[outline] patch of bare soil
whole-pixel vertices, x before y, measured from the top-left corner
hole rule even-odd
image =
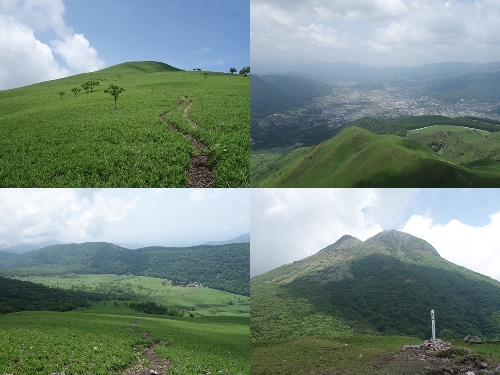
[[[190,123],[194,130],[195,129],[199,126],[195,123],[195,122],[190,119],[187,114],[189,110],[193,103],[193,102],[190,101],[184,109],[183,111],[183,115]]]
[[[376,370],[382,370],[384,374],[393,375],[445,375],[482,374],[497,374],[500,368],[497,363],[491,364],[485,361],[477,359],[471,350],[466,356],[456,356],[451,349],[448,350],[449,356],[443,354],[444,350],[432,351],[425,349],[424,344],[419,347],[418,346],[406,347],[399,353],[385,356],[375,367]]]
[[[168,122],[166,118],[169,112],[166,112],[159,117],[164,123],[168,125],[171,130],[182,134],[184,138],[190,141],[195,152],[191,157],[188,175],[188,181],[187,188],[204,188],[213,187],[213,171],[209,164],[209,156],[201,151],[206,148],[206,145],[196,138],[189,134],[183,132],[173,124]],[[186,115],[193,102],[189,102],[183,111],[184,117],[188,119],[192,126],[196,129],[197,125]],[[182,99],[177,108],[184,104],[184,100]]]
[[[167,370],[172,366],[171,362],[159,356],[154,349],[157,345],[165,344],[165,341],[160,341],[158,342],[154,342],[150,345],[143,348],[137,347],[133,348],[136,357],[139,364],[125,371],[122,375],[165,375]],[[137,332],[136,325],[141,321],[133,321],[130,328],[133,332]],[[146,332],[141,332],[141,334],[144,338],[151,339],[153,338]],[[149,363],[146,366],[145,363]]]

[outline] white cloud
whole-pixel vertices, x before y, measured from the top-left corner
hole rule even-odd
[[[362,63],[393,65],[416,65],[426,63],[457,60],[486,62],[500,59],[500,34],[496,31],[500,22],[500,3],[493,0],[461,1],[457,0],[295,0],[286,1],[275,0],[252,0],[251,5],[251,34],[252,60],[264,65],[265,59],[299,60],[310,59],[324,61],[349,60]],[[332,54],[332,47],[337,50]]]
[[[281,189],[254,189],[251,194],[251,272],[252,276],[313,254],[334,242],[343,235],[348,234],[364,240],[385,229],[390,229],[400,221],[404,211],[417,192],[411,189]]]
[[[65,60],[67,64],[71,69],[75,73],[95,71],[104,68],[105,63],[97,57],[97,52],[90,44],[83,34],[76,34],[64,38],[64,41],[58,40],[52,41],[51,43],[55,52],[61,55]]]
[[[59,66],[55,60],[50,47],[36,39],[32,29],[15,21],[13,17],[9,16],[0,15],[0,89],[4,89],[26,85],[37,81],[48,80],[64,77],[68,74],[67,70]]]
[[[77,73],[93,71],[105,67],[104,62],[98,58],[96,51],[82,34],[74,33],[71,27],[67,26],[64,19],[65,6],[62,0],[1,0],[0,5],[0,89],[18,87],[32,83],[58,78]],[[36,32],[45,32],[48,30],[53,31],[58,39],[51,41],[49,45],[40,41],[36,36]],[[54,57],[54,52],[62,56],[67,66],[61,66]]]
[[[100,236],[109,232],[125,218],[130,210],[134,208],[138,198],[125,201],[123,198],[106,198],[98,191],[87,189],[78,190],[66,189],[3,189],[0,195],[0,245],[12,245],[24,242],[36,242],[56,238],[77,240]]]
[[[454,219],[445,224],[435,224],[431,217],[419,215],[413,215],[404,226],[402,230],[403,231],[425,240],[435,247],[442,257],[454,263],[491,277],[500,280],[500,257],[498,251],[500,247],[500,212],[490,216],[490,221],[487,225],[474,227],[463,223]]]
[[[207,198],[207,196],[204,190],[199,189],[192,191],[189,195],[189,199],[190,203],[195,203],[203,201]]]
[[[46,31],[50,29],[54,30],[61,37],[73,32],[66,25],[63,16],[65,11],[65,7],[62,0],[2,0],[0,3],[0,14],[11,15],[19,22],[26,25],[30,25],[35,31]]]
[[[332,28],[321,25],[317,25],[312,23],[307,27],[299,27],[299,34],[301,38],[311,45],[322,48],[332,48],[337,49],[346,48],[349,46],[348,35],[345,33],[340,32]]]

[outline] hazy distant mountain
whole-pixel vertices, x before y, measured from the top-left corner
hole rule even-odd
[[[451,77],[473,72],[488,72],[500,69],[500,62],[497,61],[484,64],[475,63],[453,62],[447,62],[428,64],[416,67],[390,66],[374,66],[344,61],[337,62],[315,62],[293,70],[299,73],[304,74],[311,78],[326,81],[337,81],[350,80],[355,82],[370,80],[384,80],[405,77],[417,79],[427,78],[428,79]]]
[[[251,78],[251,111],[252,117],[260,117],[293,108],[302,106],[305,102],[309,101],[314,97],[331,91],[331,86],[323,82],[293,74],[280,74],[278,75],[264,75],[260,76],[254,75]]]
[[[11,253],[15,253],[20,254],[27,252],[36,250],[49,246],[59,244],[63,244],[63,242],[56,240],[50,240],[37,243],[25,243],[19,244],[12,246],[1,246],[0,244],[0,250],[7,251]]]
[[[485,99],[493,99],[496,101],[500,100],[500,70],[492,72],[470,73],[461,75],[457,77],[443,79],[430,86],[425,92],[427,95],[437,97],[444,100],[452,101],[456,101],[463,99],[468,101],[474,99],[478,100]]]
[[[209,241],[202,244],[203,245],[221,245],[237,243],[250,243],[250,234],[248,233],[249,234],[244,234],[229,240],[223,241]]]
[[[280,267],[251,279],[251,294],[252,302],[251,329],[253,341],[328,334],[342,334],[361,333],[416,336],[424,339],[430,337],[430,310],[435,309],[437,324],[436,328],[438,337],[461,338],[470,333],[491,338],[500,336],[500,282],[447,261],[426,241],[402,232],[392,230],[382,232],[363,242],[349,235],[342,237],[335,243],[309,257]]]

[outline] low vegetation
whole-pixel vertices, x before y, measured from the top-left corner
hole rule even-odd
[[[465,374],[466,364],[476,361],[486,361],[490,364],[492,373],[500,360],[500,345],[496,343],[489,343],[476,345],[452,340],[453,350],[448,353],[436,354],[437,358],[447,358],[442,361],[414,359],[410,359],[407,353],[400,352],[404,345],[417,345],[422,344],[422,340],[414,337],[404,336],[379,336],[363,335],[343,336],[327,334],[257,344],[253,344],[251,350],[251,375],[277,375],[294,374],[301,375],[322,374],[343,375],[347,374],[364,375],[401,375],[405,374],[422,375],[452,373]],[[460,368],[462,371],[450,372],[451,367]]]
[[[30,282],[2,278],[0,284],[0,306],[13,306],[21,310],[41,310],[52,309],[67,312],[28,311],[16,312],[12,309],[0,311],[0,373],[21,375],[63,373],[69,375],[92,374],[138,374],[163,365],[162,374],[168,367],[167,374],[195,374],[204,370],[212,373],[249,374],[249,298],[203,287],[174,286],[166,280],[147,277],[108,275],[79,275],[70,274],[63,276],[26,277]],[[77,297],[83,302],[60,310],[58,306],[66,306]],[[17,305],[20,300],[24,301],[24,305]],[[42,283],[48,286],[39,285],[32,282]]]
[[[143,368],[148,368],[152,361],[143,355],[146,347],[153,347],[157,354],[172,363],[166,374],[201,373],[202,369],[215,374],[219,372],[240,375],[249,373],[249,336],[248,318],[168,318],[132,315],[122,315],[119,309],[111,310],[107,313],[83,312],[76,311],[63,313],[49,312],[28,312],[0,315],[0,373],[10,373],[18,375],[46,374],[63,372],[68,375],[91,374],[101,375],[114,374],[123,374],[125,370],[134,368],[140,363]]]
[[[248,155],[249,151],[250,83],[248,79],[230,74],[210,72],[210,79],[204,79],[201,72],[184,72],[162,63],[152,62],[129,62],[95,72],[82,74],[15,89],[0,91],[0,187],[186,187],[193,147],[184,134],[198,139],[210,148],[218,147],[226,151],[210,154],[209,160],[214,176],[213,187],[246,187],[249,183]],[[171,120],[182,132],[175,132],[160,119],[161,115],[176,109],[186,98],[192,104],[181,119],[189,118],[196,126],[184,126]],[[114,109],[101,86],[111,87],[110,94],[114,96],[122,88],[126,89],[119,97],[119,105]],[[75,95],[62,97],[66,91],[72,91]],[[78,94],[79,86],[87,92]]]

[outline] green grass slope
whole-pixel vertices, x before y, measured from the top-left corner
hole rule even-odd
[[[228,373],[238,375],[249,374],[249,333],[248,318],[226,317],[184,318],[170,318],[121,315],[120,308],[111,313],[79,312],[56,313],[52,312],[28,312],[0,315],[0,373],[24,375],[59,373],[63,372],[68,375],[93,374],[97,375],[124,374],[127,369],[131,370],[140,364],[146,369],[152,363],[144,354],[145,348],[150,347],[162,358],[167,359],[171,364],[167,374],[197,374],[204,370],[214,373]]]
[[[414,140],[431,148],[434,152],[442,158],[456,164],[466,164],[483,160],[497,166],[496,174],[500,176],[500,132],[491,133],[486,131],[455,126],[438,125],[422,129],[408,131],[406,138]]]
[[[496,186],[500,185],[500,176],[487,175],[481,171],[454,164],[442,159],[427,147],[415,141],[392,135],[376,135],[366,130],[355,127],[348,127],[333,138],[320,144],[304,155],[295,150],[295,153],[301,157],[287,160],[286,164],[288,168],[273,172],[277,176],[264,186],[257,180],[251,184],[263,187],[441,187]]]
[[[347,235],[334,244],[305,259],[281,267],[251,279],[251,323],[252,343],[258,343],[316,335],[340,335],[344,338],[358,334],[415,336],[426,340],[430,335],[429,315],[432,308],[439,317],[438,334],[450,338],[461,338],[470,333],[491,338],[500,336],[500,282],[451,263],[440,257],[436,250],[427,242],[407,234],[395,231],[385,231],[363,242]]]
[[[87,73],[0,92],[0,187],[185,187],[193,148],[183,134],[172,130],[158,117],[169,111],[168,120],[184,132],[202,141],[206,146],[217,187],[248,187],[249,179],[248,157],[249,153],[250,81],[245,77],[213,72],[183,72],[166,64],[155,62],[128,62],[91,73]],[[76,97],[70,90],[92,79],[101,83],[90,92],[81,91]],[[111,83],[126,89],[120,95],[115,110],[113,97],[103,92]],[[65,95],[59,100],[58,91],[65,91]],[[196,127],[183,116],[184,111]]]

